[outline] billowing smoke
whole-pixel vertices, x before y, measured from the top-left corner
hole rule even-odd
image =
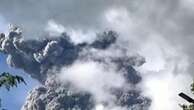
[[[18,37],[10,38],[15,40],[5,40],[9,38],[2,37],[3,51],[9,54],[8,61],[12,66],[22,68],[34,78],[39,80],[41,83],[54,81],[55,77],[61,77],[58,79],[64,86],[68,85],[73,91],[88,93],[92,96],[92,102],[96,102],[96,110],[126,109],[119,106],[114,106],[118,104],[114,101],[104,104],[105,99],[99,100],[94,96],[100,93],[113,97],[116,95],[103,87],[118,89],[129,83],[129,91],[131,91],[131,85],[137,85],[142,90],[144,95],[148,96],[152,101],[150,110],[175,110],[182,109],[177,105],[184,102],[176,96],[180,91],[189,92],[189,85],[192,81],[193,73],[193,65],[194,53],[193,49],[194,39],[194,34],[193,29],[194,23],[193,8],[194,2],[191,0],[116,0],[87,0],[81,1],[73,0],[69,1],[61,0],[56,1],[50,0],[23,0],[19,1],[9,0],[2,0],[0,6],[0,14],[5,17],[5,21],[18,24],[23,27],[25,37],[21,38]],[[98,74],[106,73],[105,76],[110,77],[109,75],[117,76],[117,73],[125,75],[129,81],[119,75],[118,78],[123,82],[119,82],[119,86],[112,85],[112,81],[115,77],[111,77],[110,82],[104,83],[97,85],[99,92],[93,91],[96,87],[92,87],[88,90],[84,89],[88,84],[80,81],[80,79],[72,79],[72,75],[76,75],[79,73],[73,68],[78,68],[85,73],[83,78],[93,83],[92,79]],[[113,38],[111,42],[108,40],[98,39],[103,34],[97,35],[96,33],[107,28],[114,30],[118,32],[119,38]],[[45,95],[41,92],[40,95],[36,92],[41,90],[38,89],[33,91],[31,97],[43,97],[40,101],[34,100],[34,103],[40,102],[47,97],[51,97],[51,95]],[[42,35],[44,36],[45,32],[49,34],[45,36],[53,36],[50,38],[40,38],[41,40],[21,40],[28,38],[38,38]],[[88,74],[88,71],[81,69],[84,68],[89,69],[98,67],[97,73]],[[135,90],[135,99],[142,93]],[[146,59],[146,64],[144,59],[138,55],[130,55],[134,53],[138,53]],[[100,82],[101,78],[105,80],[108,79],[102,76],[96,81]],[[53,105],[58,105],[57,101],[51,101]],[[128,70],[125,68],[126,64],[130,69]],[[81,85],[74,85],[76,81]],[[56,76],[51,76],[55,73],[59,74]],[[52,83],[47,83],[44,85],[52,85]],[[69,32],[66,34],[60,34],[64,32]],[[140,73],[136,72],[135,69],[139,71]],[[91,68],[87,66],[91,64]],[[46,104],[50,103],[42,101]],[[129,74],[125,71],[130,71]],[[0,30],[6,30],[4,28]],[[69,35],[69,37],[63,37]],[[57,97],[55,94],[53,97]],[[66,42],[65,44],[61,42]],[[54,92],[58,94],[59,92]],[[58,100],[59,98],[54,99]]]
[[[143,78],[142,83],[140,84],[145,94],[143,95],[149,96],[152,100],[150,110],[177,110],[182,109],[177,105],[180,103],[184,103],[186,102],[176,95],[181,91],[190,94],[189,86],[193,79],[193,63],[193,52],[191,48],[193,45],[193,33],[189,31],[191,28],[188,29],[188,25],[193,24],[192,20],[193,16],[189,15],[194,11],[190,9],[192,7],[185,7],[188,1],[177,0],[172,0],[163,2],[163,0],[148,0],[145,2],[137,4],[137,12],[133,13],[126,8],[113,8],[105,12],[105,17],[107,20],[107,26],[111,27],[115,30],[120,33],[121,37],[119,44],[127,48],[129,52],[133,51],[137,52],[142,55],[146,59],[146,63],[138,68]],[[188,12],[186,14],[183,12]],[[185,3],[184,5],[181,3]]]
[[[71,37],[67,33],[63,32],[58,36],[48,36],[42,39],[36,40],[24,40],[21,31],[18,27],[11,26],[8,34],[6,35],[2,33],[0,40],[0,48],[2,52],[8,55],[7,60],[8,64],[12,67],[22,69],[32,77],[42,83],[42,86],[36,88],[31,91],[22,109],[25,110],[64,110],[68,109],[77,110],[102,110],[125,110],[129,109],[148,110],[151,101],[147,98],[141,95],[141,90],[136,86],[141,80],[139,73],[134,68],[142,65],[145,63],[145,59],[139,55],[130,56],[126,52],[126,50],[116,44],[118,35],[115,31],[107,31],[96,35],[96,39],[91,43],[84,42],[76,44],[72,42]],[[112,54],[114,50],[114,54]]]

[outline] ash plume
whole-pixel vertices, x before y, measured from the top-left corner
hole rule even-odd
[[[75,44],[71,41],[71,37],[65,31],[56,37],[48,36],[40,40],[24,40],[21,31],[18,27],[13,26],[10,29],[8,34],[6,36],[3,32],[0,37],[0,51],[8,55],[7,60],[8,64],[12,67],[22,69],[32,77],[42,83],[42,86],[36,87],[30,92],[24,105],[21,109],[26,110],[89,110],[98,110],[98,107],[103,107],[103,110],[148,110],[151,100],[141,95],[141,91],[136,86],[141,80],[139,73],[134,68],[134,66],[142,66],[146,59],[138,55],[134,56],[128,56],[122,48],[116,45],[118,34],[113,31],[108,31],[98,34],[96,40],[91,43],[83,42],[84,43]],[[116,53],[116,49],[123,54],[113,55],[113,49]]]

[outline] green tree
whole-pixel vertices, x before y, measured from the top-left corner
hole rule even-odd
[[[194,110],[194,104],[189,104],[191,105],[182,104],[184,105],[179,105],[181,106],[183,110]],[[194,81],[191,85],[191,91],[194,95]]]
[[[11,75],[11,74],[7,72],[4,72],[0,74],[0,88],[5,87],[9,92],[10,88],[14,87],[18,87],[16,86],[20,83],[22,83],[26,84],[26,83],[22,77],[17,75]],[[1,98],[0,101],[0,109],[4,110],[6,109],[2,109],[1,106]]]

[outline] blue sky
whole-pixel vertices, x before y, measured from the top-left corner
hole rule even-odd
[[[10,110],[19,110],[23,104],[30,89],[31,90],[35,85],[36,87],[39,83],[31,78],[27,74],[26,75],[23,71],[9,67],[6,63],[6,55],[4,55],[0,53],[0,72],[10,72],[10,73],[19,75],[24,77],[24,78],[27,83],[27,85],[21,84],[17,86],[19,87],[15,88],[15,87],[13,88],[9,91],[8,91],[4,88],[0,88],[0,97],[2,100],[2,106],[7,109]]]

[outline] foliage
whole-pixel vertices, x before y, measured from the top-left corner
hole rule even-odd
[[[181,106],[183,110],[194,110],[194,104],[189,104],[191,105],[182,104],[184,105],[179,105]],[[191,91],[194,95],[194,81],[191,85]]]
[[[22,77],[17,75],[11,75],[11,74],[7,72],[2,72],[4,73],[0,74],[0,88],[3,87],[5,87],[9,92],[10,88],[11,88],[15,86],[16,88],[19,83],[23,83],[26,84],[26,83]],[[1,98],[0,100],[0,110],[1,108]],[[6,109],[1,109],[4,110]]]
[[[16,88],[19,83],[23,83],[26,84],[26,83],[22,77],[17,75],[14,75],[16,76],[9,74],[11,73],[3,72],[0,76],[0,87],[4,86],[9,92],[10,88],[15,86]]]

